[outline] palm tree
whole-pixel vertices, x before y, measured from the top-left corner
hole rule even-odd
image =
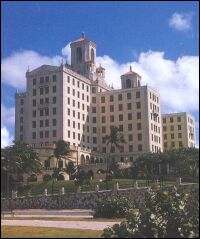
[[[57,179],[59,177],[61,170],[61,168],[59,168],[59,162],[63,159],[68,159],[71,154],[72,150],[70,150],[70,143],[63,140],[58,140],[56,144],[56,148],[54,149],[54,153],[49,158],[55,157],[56,159],[56,168],[55,166],[54,171],[52,175],[53,180],[52,185],[52,194],[53,192],[54,179]]]
[[[27,174],[36,173],[40,173],[42,170],[42,165],[38,157],[38,154],[30,147],[26,144],[18,142],[15,142],[15,144],[11,146],[1,149],[1,172],[5,175],[7,175],[7,188],[8,186],[9,188],[9,178],[12,172],[13,173],[17,173],[22,174],[26,173]]]
[[[115,147],[119,149],[119,150],[121,149],[121,145],[119,144],[125,144],[126,142],[123,136],[119,131],[119,129],[115,126],[111,126],[110,131],[111,129],[110,135],[106,135],[105,138],[106,142],[107,140],[107,145],[111,144],[110,145],[110,153],[113,153],[113,146],[117,146]],[[108,163],[111,163],[107,161],[109,160],[106,161],[107,165],[107,171],[108,169]]]

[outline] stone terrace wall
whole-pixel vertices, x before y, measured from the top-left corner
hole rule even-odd
[[[107,191],[91,192],[69,193],[62,195],[50,195],[44,196],[24,197],[12,199],[8,200],[9,199],[1,199],[1,206],[2,210],[9,208],[9,204],[12,209],[94,209],[97,203],[110,196],[116,194],[127,197],[128,198],[135,203],[136,207],[140,207],[143,205],[145,198],[145,194],[148,188],[138,188],[120,189],[117,191],[105,190]],[[191,185],[181,186],[187,191],[191,191]],[[173,189],[169,187],[165,190],[170,190]]]

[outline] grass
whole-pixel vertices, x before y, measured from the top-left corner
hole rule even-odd
[[[120,222],[124,220],[126,219],[124,218],[77,218],[79,217],[74,218],[70,217],[72,218],[61,217],[57,218],[59,217],[19,217],[15,216],[13,217],[4,217],[0,219],[3,220],[43,220],[60,221],[88,221],[111,222]]]
[[[115,183],[118,182],[120,188],[126,188],[133,187],[134,183],[135,182],[131,179],[113,179],[112,181],[104,182],[99,182],[99,180],[92,180],[90,184],[91,185],[83,185],[82,187],[82,191],[95,191],[95,187],[98,183],[100,190],[103,190],[112,189]],[[53,189],[53,193],[57,194],[62,187],[66,188],[65,189],[65,193],[72,193],[77,191],[77,188],[73,180],[68,180],[70,181],[55,181],[54,184]],[[43,194],[45,188],[47,188],[48,193],[52,194],[52,181],[47,181],[49,182],[44,182],[38,183],[36,182],[28,184],[31,186],[31,195],[39,195]],[[146,186],[146,180],[138,180],[139,187],[140,186]],[[164,182],[165,185],[172,184],[174,184],[174,182]],[[17,194],[20,196],[20,193]]]
[[[102,231],[93,230],[77,229],[68,229],[54,228],[38,227],[34,227],[14,226],[2,226],[1,229],[1,238],[100,238],[102,233]]]

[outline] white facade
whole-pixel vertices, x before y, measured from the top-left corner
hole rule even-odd
[[[122,86],[121,90],[115,90],[106,84],[105,79],[105,69],[101,66],[96,67],[96,44],[88,40],[83,35],[83,37],[71,43],[71,67],[67,64],[58,67],[54,66],[44,65],[32,71],[26,73],[27,83],[27,89],[26,93],[16,94],[16,129],[15,140],[31,144],[37,148],[39,144],[42,148],[50,143],[54,143],[60,139],[70,142],[71,147],[78,150],[76,158],[79,164],[103,163],[108,156],[114,161],[122,162],[134,160],[140,153],[163,151],[162,128],[160,102],[160,96],[158,92],[150,87],[141,85],[141,77],[130,68],[128,72],[121,76]],[[105,144],[104,136],[110,134],[110,126],[117,126],[123,134],[127,144],[121,145],[120,151],[116,148],[114,153],[110,154],[110,147]]]

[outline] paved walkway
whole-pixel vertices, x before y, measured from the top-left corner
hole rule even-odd
[[[79,209],[65,210],[67,209],[59,210],[58,210],[40,209],[23,209],[19,210],[13,210],[15,217],[67,217],[74,217],[89,218],[93,218],[92,214],[92,210]]]
[[[66,228],[73,229],[84,229],[99,230],[103,230],[104,228],[113,226],[115,224],[119,224],[119,222],[105,222],[77,221],[61,221],[35,220],[1,220],[1,226],[27,226],[46,227],[59,228],[63,228],[68,229]]]

